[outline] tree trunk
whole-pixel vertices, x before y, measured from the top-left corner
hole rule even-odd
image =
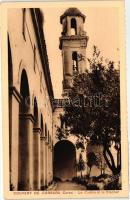
[[[102,162],[101,160],[101,175],[103,174],[102,171],[103,171],[102,167],[103,169]],[[101,159],[102,159],[102,158],[101,157]]]
[[[82,169],[81,171],[81,179],[82,177]]]
[[[120,165],[116,167],[114,159],[112,154],[110,150],[109,151],[109,146],[108,148],[106,144],[104,147],[103,154],[105,160],[109,168],[112,172],[113,175],[118,175],[120,173],[121,167]],[[107,156],[107,155],[109,155],[110,161]]]
[[[90,167],[89,173],[89,177],[90,177],[91,169],[93,167]]]
[[[102,171],[102,167],[101,170],[101,176],[103,174]]]

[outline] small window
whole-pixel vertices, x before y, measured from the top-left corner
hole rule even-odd
[[[22,24],[23,28],[22,26],[22,32],[24,40],[26,41],[25,33],[25,29],[26,17],[26,9],[24,7],[23,11],[23,15]]]
[[[77,33],[77,29],[76,20],[77,19],[73,18],[71,20],[71,35],[76,35]]]
[[[77,52],[75,50],[72,54],[73,68],[73,72],[79,71],[78,70],[78,59]]]

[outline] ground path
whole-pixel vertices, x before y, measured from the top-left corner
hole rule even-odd
[[[86,190],[86,187],[79,184],[73,183],[74,182],[69,182],[65,181],[67,182],[58,182],[55,188],[55,190],[60,190],[58,191],[63,190]]]

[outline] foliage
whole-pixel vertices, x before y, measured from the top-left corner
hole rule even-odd
[[[87,161],[88,159],[87,164],[90,169],[89,174],[90,177],[91,168],[95,165],[96,166],[98,166],[97,158],[94,152],[89,152],[87,155]]]
[[[104,186],[104,190],[121,190],[121,184],[117,181],[115,182],[109,183]]]
[[[100,170],[101,171],[101,175],[104,174],[105,174],[105,170],[107,167],[107,165],[105,159],[104,160],[102,152],[97,152],[96,154],[98,165],[97,166]]]
[[[80,184],[86,186],[87,186],[88,182],[88,181],[85,176],[84,178],[83,176],[81,177],[77,176],[79,177],[74,177],[72,178],[72,182],[77,182],[75,183]]]
[[[95,184],[88,184],[86,187],[87,190],[99,190],[99,187]]]
[[[91,145],[95,145],[93,144],[99,145],[98,144],[103,146],[103,155],[106,162],[113,174],[117,174],[120,173],[121,167],[121,154],[120,131],[120,80],[119,82],[120,77],[120,73],[118,67],[116,70],[114,61],[109,61],[105,62],[103,58],[100,55],[100,51],[94,46],[93,58],[89,59],[88,60],[90,67],[91,68],[84,73],[75,75],[73,81],[73,86],[69,92],[68,97],[70,100],[70,106],[64,107],[64,114],[62,117],[62,122],[66,124],[69,128],[69,134],[75,134],[81,142],[89,139]],[[113,145],[117,152],[117,162],[116,164],[113,155],[111,151],[111,146]],[[62,133],[64,129],[60,129]]]
[[[79,159],[79,160],[77,164],[77,170],[81,172],[81,178],[82,176],[82,172],[85,168],[85,163],[83,159],[82,154],[80,152]]]
[[[62,181],[59,177],[55,177],[54,176],[53,181],[57,182],[61,182]]]

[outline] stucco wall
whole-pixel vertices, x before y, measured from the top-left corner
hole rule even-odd
[[[26,42],[24,39],[22,32],[22,9],[9,9],[8,12],[8,30],[11,47],[13,66],[13,83],[19,92],[20,92],[20,83],[21,73],[23,69],[25,69],[27,73],[29,85],[30,93],[31,104],[33,104],[33,100],[33,99],[36,95],[39,109],[39,118],[41,112],[43,115],[43,121],[47,123],[47,126],[50,133],[52,136],[52,110],[47,89],[47,84],[46,86],[45,78],[40,58],[34,30],[29,9],[27,9],[26,16],[26,25],[25,32]],[[36,49],[36,56],[35,71],[34,68],[34,60],[33,47],[35,43]],[[40,78],[42,72],[42,81],[40,81]],[[31,110],[33,113],[33,105],[31,106]]]
[[[37,40],[31,15],[30,9],[26,9],[25,22],[25,39],[23,33],[23,9],[8,9],[8,33],[11,50],[12,60],[12,71],[13,69],[12,77],[13,81],[11,86],[15,87],[17,92],[20,93],[21,75],[23,70],[25,70],[27,75],[28,82],[29,88],[30,108],[29,113],[30,117],[34,115],[34,98],[36,98],[38,107],[38,123],[37,127],[40,129],[35,130],[32,122],[30,121],[25,128],[28,129],[28,139],[29,143],[28,164],[27,177],[22,179],[27,179],[26,182],[29,182],[28,189],[32,191],[34,182],[38,182],[38,189],[40,189],[42,181],[43,186],[48,184],[52,181],[53,177],[52,146],[53,135],[52,128],[52,108],[49,96],[47,85],[45,79],[44,70],[42,69],[47,66],[43,66],[41,60],[38,47]],[[18,171],[19,149],[19,133],[24,131],[24,127],[19,131],[19,101],[17,101],[14,94],[12,94],[10,102],[10,106],[12,115],[10,117],[10,125],[11,129],[10,132],[12,132],[10,137],[11,145],[10,143],[11,165],[10,169],[11,171],[11,184],[14,190],[17,190],[18,185],[18,181],[19,171],[22,170],[20,167]],[[47,130],[47,136],[50,135],[44,141],[40,141],[41,131],[41,113],[43,117],[43,131],[45,137],[45,123]],[[38,180],[34,180],[33,166],[33,162],[38,162],[39,167],[37,172]],[[34,63],[34,44],[36,48],[35,61]],[[37,145],[33,142],[36,140],[37,141]],[[50,137],[51,141],[47,142]],[[37,152],[36,155],[32,152]],[[36,131],[37,136],[34,135]],[[40,154],[42,154],[42,160]],[[44,178],[42,177],[44,173]],[[36,160],[37,155],[38,157]]]

